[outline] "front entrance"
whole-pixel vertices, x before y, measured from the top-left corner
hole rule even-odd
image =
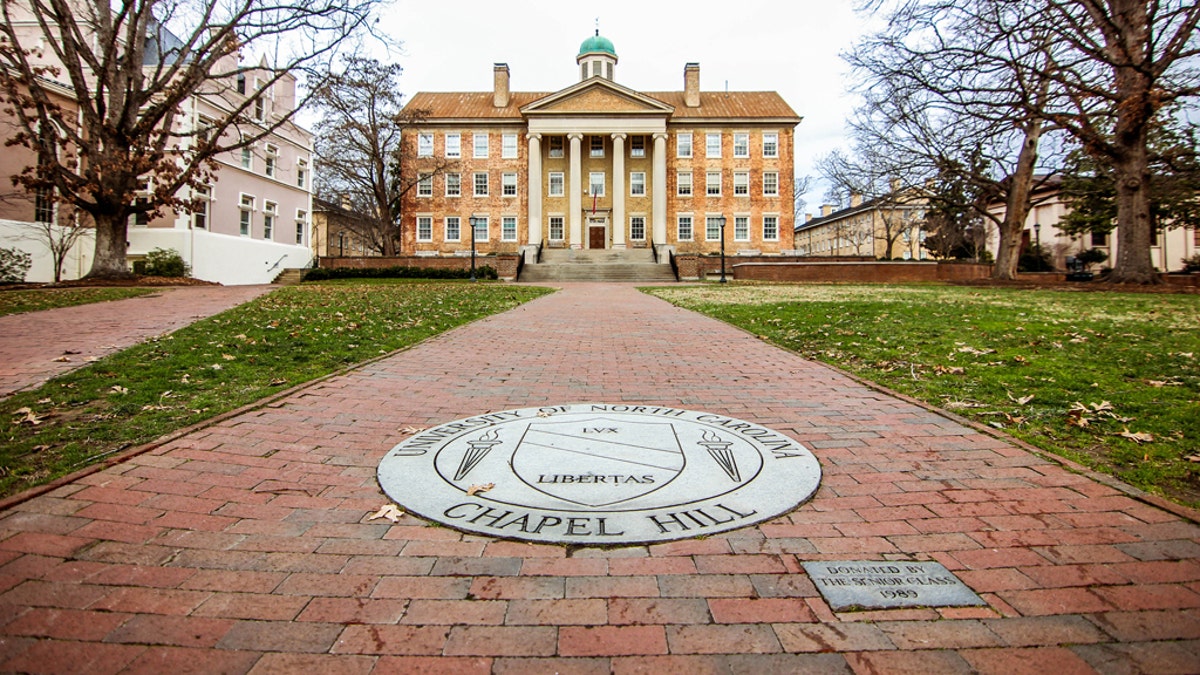
[[[606,248],[607,240],[607,218],[599,217],[588,217],[588,229],[589,233],[588,244],[588,249],[602,249]]]

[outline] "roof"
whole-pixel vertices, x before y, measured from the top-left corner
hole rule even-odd
[[[614,57],[617,57],[613,43],[608,39],[600,35],[597,29],[595,35],[588,38],[582,43],[579,52],[579,56],[592,53],[606,53]]]
[[[887,210],[894,211],[908,209],[922,208],[927,205],[919,202],[907,200],[893,194],[866,200],[859,205],[847,207],[833,212],[826,216],[817,217],[803,223],[799,223],[794,226],[795,232],[814,228],[833,221],[841,220],[860,213],[878,210]]]
[[[798,123],[801,119],[777,92],[700,92],[700,107],[690,108],[685,105],[683,91],[673,92],[639,92],[644,95],[673,106],[675,111],[670,120],[707,119],[781,120]],[[499,109],[493,105],[493,92],[421,92],[413,95],[405,109],[427,111],[427,121],[452,120],[508,120],[517,121],[523,119],[520,109],[557,92],[511,92],[508,106]]]

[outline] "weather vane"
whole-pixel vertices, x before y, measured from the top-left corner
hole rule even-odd
[[[596,17],[595,22],[595,33],[598,37],[599,35],[599,17]]]

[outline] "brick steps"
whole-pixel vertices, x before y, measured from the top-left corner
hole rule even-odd
[[[655,263],[651,249],[601,250],[548,249],[543,251],[542,258],[539,263],[526,266],[522,271],[520,281],[591,281],[610,282],[625,281],[648,282],[672,282],[676,280],[669,264]]]

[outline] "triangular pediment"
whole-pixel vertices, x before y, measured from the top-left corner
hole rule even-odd
[[[533,102],[521,108],[521,113],[527,115],[599,114],[670,115],[675,109],[668,104],[602,78],[592,78]]]

